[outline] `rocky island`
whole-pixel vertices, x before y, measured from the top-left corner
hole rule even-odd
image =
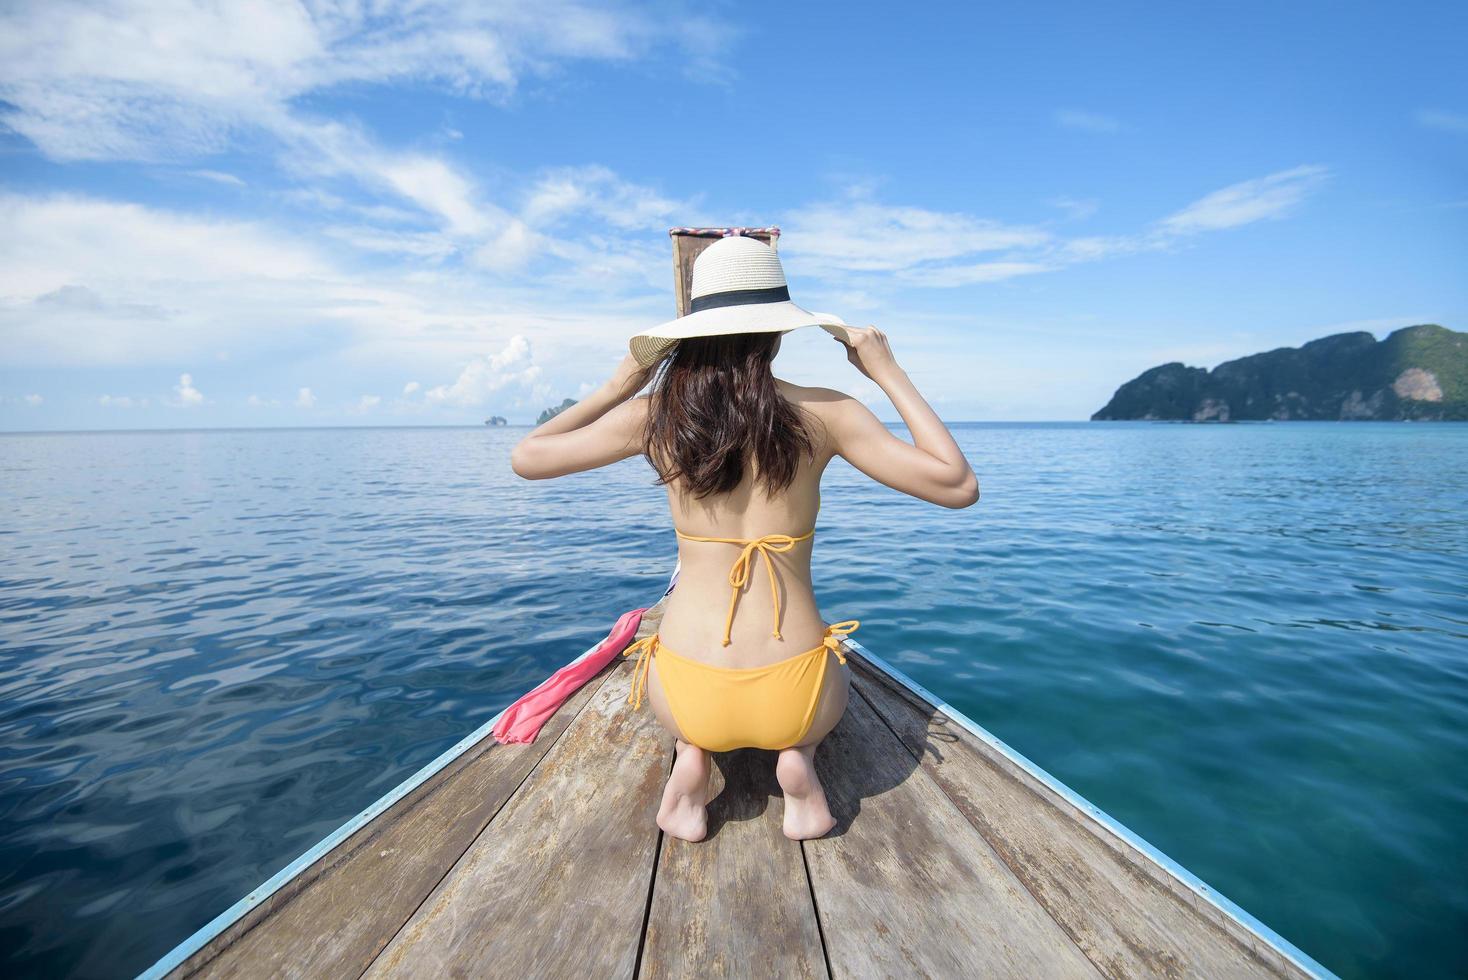
[[[1092,415],[1091,420],[1172,420],[1195,421],[1297,420],[1468,420],[1468,335],[1433,323],[1399,328],[1380,341],[1364,330],[1327,336],[1294,348],[1282,348],[1225,362],[1210,370],[1174,362],[1154,367],[1119,387],[1107,405]]]
[[[569,398],[565,398],[559,406],[550,407],[541,412],[537,420],[537,425],[544,423],[566,409],[576,404],[576,400]]]

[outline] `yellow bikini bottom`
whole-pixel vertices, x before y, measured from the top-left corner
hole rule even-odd
[[[623,657],[637,653],[633,689],[627,701],[637,708],[641,705],[652,657],[656,655],[660,679],[673,717],[686,741],[710,751],[727,751],[745,746],[780,750],[799,744],[809,730],[817,713],[830,651],[845,665],[841,638],[855,631],[860,621],[849,620],[827,626],[821,646],[771,664],[753,668],[728,668],[709,665],[678,654],[660,642],[658,633],[639,640],[623,651]]]

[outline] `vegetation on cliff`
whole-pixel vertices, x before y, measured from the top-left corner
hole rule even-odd
[[[1267,420],[1468,420],[1468,334],[1428,324],[1400,328],[1381,341],[1364,331],[1327,336],[1294,348],[1281,348],[1222,363],[1210,371],[1174,362],[1154,367],[1121,386],[1107,405],[1091,416],[1092,420],[1134,419],[1208,421]]]

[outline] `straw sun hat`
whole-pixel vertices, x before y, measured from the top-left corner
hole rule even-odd
[[[752,237],[730,235],[711,244],[694,259],[690,292],[690,313],[633,335],[629,342],[630,351],[642,367],[652,366],[682,338],[764,332],[786,332],[806,326],[818,326],[849,343],[847,324],[835,315],[808,311],[792,302],[777,251]]]

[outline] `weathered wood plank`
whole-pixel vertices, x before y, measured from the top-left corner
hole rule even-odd
[[[626,702],[632,679],[631,664],[623,660],[505,806],[364,975],[375,978],[391,976],[480,977],[629,976],[633,975],[660,831],[655,822],[660,793],[672,761],[672,741],[649,710],[634,711]]]
[[[911,755],[1090,958],[1107,975],[1119,977],[1173,977],[1304,976],[1274,950],[1229,934],[1214,907],[1202,908],[1176,894],[1161,877],[1176,881],[1149,859],[1104,830],[1003,755],[878,670],[861,661],[860,655],[852,657],[854,686],[902,740]]]
[[[750,748],[715,754],[708,832],[704,840],[693,844],[665,834],[658,864],[639,977],[742,977],[823,978],[828,975],[800,845],[782,833],[783,803],[774,773],[776,752]]]
[[[674,273],[675,277],[675,303],[676,315],[680,317],[688,315],[691,307],[691,285],[693,264],[702,251],[719,239],[715,237],[704,237],[680,234],[672,236]],[[750,236],[778,251],[778,237],[773,238],[765,233]]]
[[[832,974],[839,977],[942,977],[1097,978],[1097,970],[912,758],[863,698],[854,695],[840,723],[816,751],[816,765],[838,824],[828,836],[803,843]]]
[[[500,745],[489,735],[355,833],[172,971],[169,977],[359,976],[475,839],[613,671],[609,669],[574,694],[546,724],[534,743]]]

